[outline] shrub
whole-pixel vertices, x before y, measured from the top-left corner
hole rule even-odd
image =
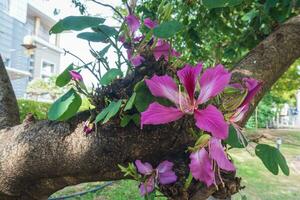
[[[28,113],[32,113],[38,119],[46,119],[48,110],[51,104],[42,102],[39,102],[31,100],[19,99],[18,102],[18,104],[20,112],[20,118],[21,122],[22,122]]]

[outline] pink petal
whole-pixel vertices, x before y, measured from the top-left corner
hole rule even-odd
[[[263,85],[256,80],[251,78],[244,78],[243,81],[244,81],[246,86],[248,90],[248,93],[241,106],[243,106],[250,103],[251,101],[257,93],[258,93],[262,86]]]
[[[149,179],[147,179],[145,183],[141,183],[139,188],[140,190],[140,192],[141,196],[145,196],[145,195],[150,193],[154,190],[155,184],[154,177],[151,176]]]
[[[120,35],[118,39],[119,42],[124,43],[125,43],[126,39],[124,35]]]
[[[197,101],[200,104],[207,102],[209,99],[217,95],[224,90],[224,88],[228,85],[230,81],[231,75],[222,65],[217,65],[216,67],[208,69],[204,72],[200,79],[200,94]]]
[[[173,103],[178,104],[179,102],[179,96],[178,87],[174,80],[169,76],[168,75],[160,76],[154,75],[151,79],[147,79],[145,80],[146,84],[153,95],[157,97],[161,97],[166,98],[173,102]]]
[[[125,17],[125,19],[129,28],[131,32],[132,33],[133,33],[137,30],[139,29],[140,25],[139,19],[135,16],[133,15],[127,15],[129,16]]]
[[[142,163],[141,160],[137,160],[136,159],[135,164],[138,170],[138,172],[144,175],[150,175],[153,171],[152,165],[149,163],[148,162]]]
[[[163,173],[159,173],[158,176],[159,183],[163,185],[173,183],[177,181],[177,177],[174,171],[167,171]]]
[[[203,182],[208,186],[209,186],[214,182],[215,178],[214,172],[212,166],[211,161],[207,152],[204,147],[201,149],[191,154],[190,155],[190,159],[191,161],[189,165],[190,171],[191,172],[193,177],[197,180],[199,180]]]
[[[153,49],[153,53],[156,60],[159,60],[162,55],[167,62],[169,58],[169,57],[170,52],[172,56],[176,56],[176,57],[180,56],[180,53],[177,52],[173,49],[170,50],[170,44],[167,42],[161,39],[158,39],[158,41],[155,48]]]
[[[149,18],[145,18],[147,19],[144,19],[144,25],[150,29],[152,29],[156,27],[158,23],[156,22],[158,21],[153,21]]]
[[[245,104],[245,105],[239,107],[235,112],[230,118],[230,122],[236,123],[237,122],[243,119],[244,115],[245,115],[249,108],[249,104]]]
[[[126,51],[127,53],[127,57],[129,61],[132,57],[133,50],[131,49],[127,49]]]
[[[209,132],[215,137],[221,139],[225,139],[228,137],[228,133],[229,127],[225,120],[224,119],[222,112],[218,110],[215,106],[211,105],[208,106],[208,107],[203,110],[195,110],[194,117],[196,121],[196,126],[201,129],[205,131]]]
[[[216,161],[218,166],[222,169],[229,171],[235,171],[235,168],[233,164],[228,160],[227,155],[226,155],[223,147],[221,143],[221,140],[215,138],[211,138],[209,146],[209,154],[212,159]]]
[[[79,75],[81,74],[73,70],[69,71],[69,72],[73,80],[78,81],[82,81],[83,80],[81,75]]]
[[[162,162],[158,165],[157,169],[159,173],[162,173],[172,170],[174,164],[171,162],[166,160]]]
[[[145,59],[144,60],[144,56],[143,58],[142,56],[138,54],[138,55],[135,56],[130,59],[131,62],[134,67],[136,67],[140,66]]]
[[[135,37],[134,37],[133,41],[135,42],[139,42],[144,39],[145,36],[143,35]]]
[[[200,73],[202,69],[202,63],[200,63],[195,66],[197,67],[193,67],[190,65],[185,65],[185,67],[177,72],[177,76],[179,77],[180,81],[184,86],[188,94],[191,101],[192,103],[194,100],[194,95],[198,77],[199,77]]]
[[[165,107],[155,102],[151,104],[150,105],[147,110],[141,113],[141,126],[142,128],[144,124],[150,124],[154,125],[161,124],[165,124],[170,122],[175,121],[181,118],[184,114],[179,109],[172,107]]]
[[[249,91],[253,90],[253,89],[258,86],[257,85],[261,84],[255,79],[251,78],[243,78],[243,82],[244,82],[248,90]]]

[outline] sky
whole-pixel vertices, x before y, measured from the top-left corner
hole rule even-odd
[[[80,57],[80,58],[86,62],[90,62],[94,60],[92,56],[89,51],[89,47],[87,42],[76,37],[79,32],[69,32],[61,34],[60,39],[60,47],[65,49]],[[77,7],[76,9],[70,0],[49,0],[49,6],[47,10],[50,13],[58,20],[71,15],[81,15]],[[100,6],[92,2],[87,2],[87,9],[90,14],[94,15],[98,15],[107,19],[106,20],[105,24],[112,26],[119,24],[110,17],[113,15],[113,11],[109,8]],[[77,59],[72,56],[63,54],[61,57],[61,64],[60,71],[62,71],[71,63],[77,64],[81,63]],[[91,86],[91,83],[96,83],[95,79],[87,70],[82,72],[83,77],[86,85]],[[114,6],[121,5],[121,0],[99,0],[101,1]],[[112,65],[116,59],[116,57],[111,49],[107,55]],[[96,50],[100,50],[108,44],[93,43],[93,48],[94,46]],[[55,16],[53,14],[54,8],[60,10],[59,14]]]

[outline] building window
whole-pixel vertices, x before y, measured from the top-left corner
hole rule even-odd
[[[54,75],[55,71],[55,64],[52,63],[47,61],[42,61],[42,67],[41,76],[43,79],[47,79],[45,78],[50,77]]]
[[[9,10],[9,0],[0,0],[0,10],[2,10],[8,12]]]

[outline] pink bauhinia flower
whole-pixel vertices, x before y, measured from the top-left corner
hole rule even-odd
[[[79,75],[81,74],[73,70],[72,70],[70,71],[69,72],[72,78],[72,80],[77,81],[82,81],[83,80],[81,75]]]
[[[154,21],[149,18],[145,18],[147,19],[144,19],[144,25],[150,29],[151,29],[155,28],[158,24],[157,21]]]
[[[185,89],[182,93],[173,79],[167,75],[161,76],[154,76],[150,79],[145,80],[148,87],[154,96],[166,98],[175,104],[176,107],[166,107],[155,102],[150,105],[147,110],[141,113],[141,128],[145,124],[153,124],[151,125],[163,124],[178,120],[186,114],[194,115],[197,127],[212,134],[215,138],[224,139],[228,137],[228,125],[225,121],[222,112],[218,110],[215,106],[209,104],[206,108],[199,110],[198,106],[207,102],[208,100],[222,92],[229,83],[231,75],[222,65],[217,65],[216,67],[208,69],[201,75],[199,82],[198,80],[202,67],[201,63],[194,67],[187,65],[176,73]],[[201,89],[197,100],[195,97],[196,84],[199,83]]]
[[[215,173],[214,169],[220,170],[218,169],[220,168],[227,171],[235,171],[235,167],[234,166],[228,159],[223,147],[221,143],[221,140],[216,138],[212,137],[209,142],[208,147],[209,152],[204,148],[202,148],[191,154],[190,155],[190,159],[191,161],[189,165],[190,171],[195,179],[204,182],[209,187],[212,183],[216,184]],[[214,168],[214,166],[216,166],[219,168]],[[219,177],[220,179],[221,181],[221,177]]]
[[[140,26],[140,22],[138,18],[134,15],[127,15],[129,16],[125,17],[125,20],[128,26],[131,33],[133,34],[138,30]]]
[[[146,181],[140,184],[140,193],[143,197],[144,196],[149,193],[150,193],[154,190],[156,182],[157,183],[159,183],[163,185],[172,183],[176,182],[177,178],[176,174],[175,173],[172,169],[174,164],[171,162],[167,161],[167,160],[162,162],[158,165],[156,169],[153,169],[152,164],[148,163],[147,162],[143,163],[139,160],[136,160],[135,163],[139,173],[147,177]]]
[[[242,128],[236,123],[242,120],[247,112],[250,106],[250,104],[255,95],[258,93],[262,86],[262,84],[258,81],[256,79],[250,78],[244,78],[243,81],[248,91],[248,92],[245,98],[241,104],[236,110],[233,115],[229,118],[229,123],[234,127],[237,132],[237,135],[239,139],[245,147],[244,141],[244,137],[245,138],[242,133]],[[233,84],[235,85],[231,85],[231,86],[236,88],[242,90],[244,89],[241,84]]]
[[[181,56],[180,55],[180,53],[171,48],[170,44],[168,42],[161,39],[158,39],[157,43],[154,49],[153,48],[153,53],[156,60],[158,60],[163,56],[166,62],[167,61],[169,60],[169,55],[177,57]]]

